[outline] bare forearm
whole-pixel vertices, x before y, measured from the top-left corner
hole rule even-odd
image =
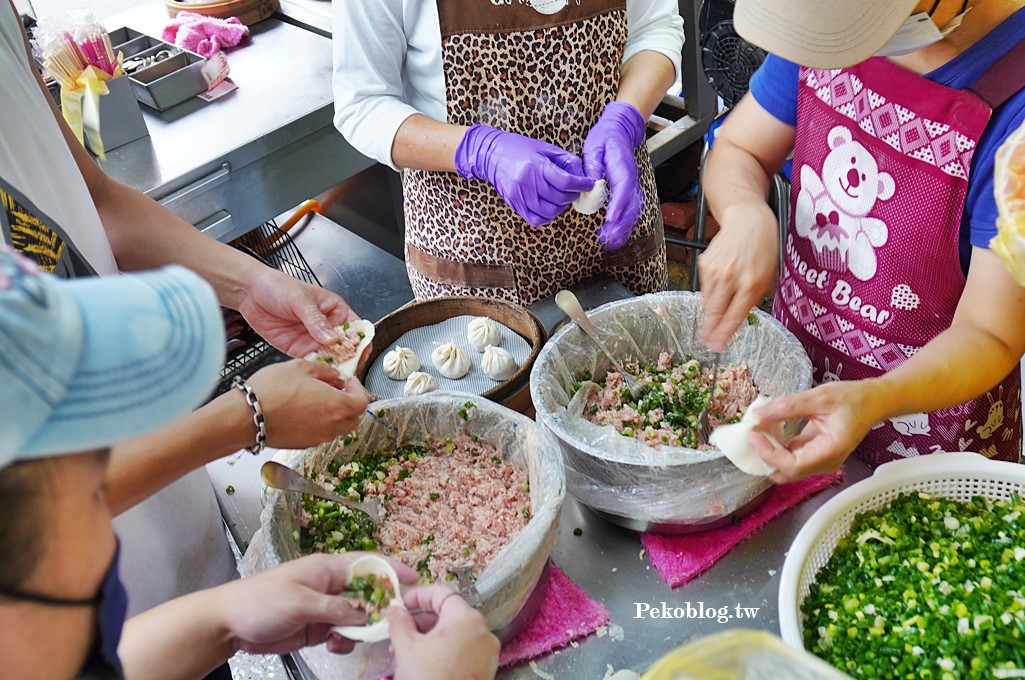
[[[1000,383],[1011,371],[1016,370],[1025,347],[1025,327],[1020,323],[1025,314],[1025,290],[1017,285],[995,255],[989,250],[976,247],[972,253],[969,275],[950,328],[937,336],[906,362],[869,385],[881,419],[895,415],[930,411],[955,405],[977,397]]]
[[[975,398],[997,385],[1013,370],[1018,370],[1020,353],[986,330],[975,326],[963,324],[953,326],[936,337],[905,363],[877,379],[865,383],[871,397],[865,401],[877,408],[876,422],[895,416],[912,413],[924,413],[960,404]]]
[[[47,94],[52,111],[93,199],[119,268],[124,271],[144,270],[175,263],[188,267],[208,281],[215,289],[221,304],[236,310],[245,291],[264,266],[246,255],[201,233],[195,228],[140,192],[116,181],[106,175],[77,140]]]
[[[393,161],[399,168],[455,172],[454,158],[456,149],[468,127],[438,122],[423,115],[415,115],[408,118],[399,129],[393,142],[392,155]]]
[[[730,209],[736,206],[756,206],[760,210],[771,211],[766,201],[769,184],[769,176],[759,162],[750,154],[726,140],[718,140],[707,157],[701,179],[701,186],[712,214],[716,216],[721,226],[729,227],[734,223],[726,215]]]
[[[118,651],[124,670],[126,680],[191,680],[204,677],[232,656],[235,652],[228,627],[221,619],[224,613],[211,599],[216,598],[219,589],[212,589],[177,598],[134,617],[126,623]]]
[[[793,147],[795,129],[772,116],[749,93],[741,100],[718,130],[718,134],[705,162],[701,182],[709,206],[724,231],[736,226],[743,227],[752,213],[772,214],[766,202],[771,176],[782,166]],[[734,221],[728,213],[733,208],[746,220]],[[767,225],[775,218],[764,220]]]
[[[237,309],[246,289],[264,267],[256,260],[199,232],[195,227],[181,219],[145,195],[108,177],[103,177],[94,182],[90,189],[120,269],[127,271],[150,269],[172,263],[181,264],[198,273],[214,287],[223,306]]]
[[[673,82],[675,69],[671,60],[661,53],[650,51],[642,51],[630,58],[622,67],[621,78],[616,100],[632,104],[646,119],[651,115]]]
[[[256,429],[240,391],[232,390],[180,420],[155,432],[119,444],[112,448],[108,470],[106,499],[113,515],[127,510],[191,471],[253,443]]]

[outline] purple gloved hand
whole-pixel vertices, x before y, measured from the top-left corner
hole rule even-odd
[[[592,188],[593,181],[584,176],[582,163],[580,158],[552,144],[478,123],[468,129],[457,147],[454,160],[457,171],[463,178],[489,181],[510,207],[532,226],[543,226],[565,211],[581,192]]]
[[[644,142],[646,123],[640,112],[633,106],[625,102],[613,101],[605,107],[599,119],[585,138],[582,154],[585,175],[591,180],[595,181],[604,177],[607,181],[609,198],[605,220],[598,233],[599,240],[607,250],[614,250],[626,244],[640,216],[644,198],[639,182],[638,169],[634,153],[636,148]]]

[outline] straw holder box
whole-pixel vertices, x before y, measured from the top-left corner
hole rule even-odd
[[[120,76],[106,82],[108,93],[98,98],[99,131],[91,130],[86,125],[86,131],[99,132],[105,152],[111,150],[146,136],[149,134],[139,106],[127,76]],[[99,150],[92,147],[88,133],[83,137],[87,147],[96,154]]]

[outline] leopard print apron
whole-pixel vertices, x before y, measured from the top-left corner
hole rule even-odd
[[[607,103],[615,99],[627,34],[625,0],[480,0],[438,0],[448,122],[459,125],[483,124],[543,140],[580,155],[583,141]],[[627,246],[614,251],[604,251],[596,238],[606,210],[586,217],[571,209],[544,227],[531,227],[510,208],[488,182],[464,179],[454,173],[406,170],[403,177],[407,270],[417,300],[446,295],[484,296],[527,304],[601,273],[611,276],[637,294],[665,289],[667,281],[665,245],[652,165],[643,144],[635,153],[645,199],[640,219]]]

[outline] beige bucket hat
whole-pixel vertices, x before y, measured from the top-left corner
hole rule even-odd
[[[737,0],[734,11],[735,30],[746,40],[772,53],[799,64],[817,68],[840,68],[861,62],[878,52],[899,29],[918,4],[918,0]]]

